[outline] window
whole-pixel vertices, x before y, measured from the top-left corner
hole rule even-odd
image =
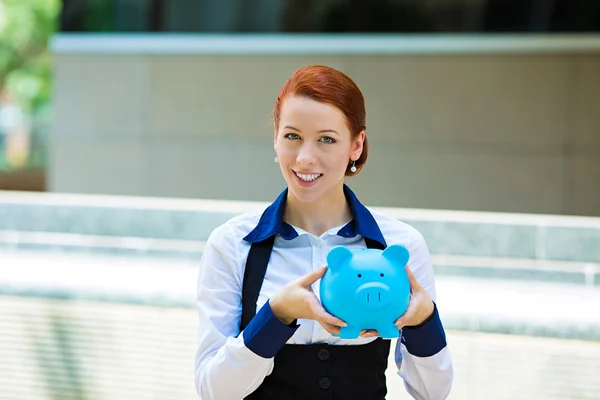
[[[64,32],[193,32],[216,33],[270,33],[283,32],[306,33],[438,33],[485,32],[489,33],[510,32],[600,32],[600,1],[592,0],[352,0],[64,0],[60,29]]]

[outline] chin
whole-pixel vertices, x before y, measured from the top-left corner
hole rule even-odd
[[[319,182],[319,184],[315,186],[311,187],[302,187],[298,185],[293,181],[288,183],[288,189],[294,196],[297,200],[303,203],[312,203],[324,198],[334,189],[334,186],[330,185],[325,181]]]
[[[316,190],[313,188],[308,189],[299,187],[292,185],[288,185],[289,190],[294,196],[297,200],[303,203],[311,203],[316,201],[323,197],[324,193],[322,190]]]

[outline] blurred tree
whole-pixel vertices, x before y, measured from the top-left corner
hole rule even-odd
[[[44,105],[49,101],[51,94],[51,60],[48,45],[49,40],[56,30],[61,6],[61,0],[0,0],[0,92],[15,99],[26,112],[31,112]]]

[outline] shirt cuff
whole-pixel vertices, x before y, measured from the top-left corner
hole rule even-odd
[[[256,354],[264,358],[273,358],[277,353],[293,335],[299,326],[294,321],[291,325],[286,325],[274,315],[271,309],[269,301],[267,301],[246,327],[243,332],[244,343],[246,347]]]
[[[423,357],[429,357],[435,355],[447,345],[445,332],[440,319],[436,304],[434,302],[434,312],[428,319],[418,326],[409,327],[407,326],[402,328],[402,341],[406,347],[407,351],[414,356]]]

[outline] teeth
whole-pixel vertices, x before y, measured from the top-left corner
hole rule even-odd
[[[296,173],[298,177],[302,180],[306,182],[309,182],[314,180],[321,176],[319,175],[321,174],[302,174]]]

